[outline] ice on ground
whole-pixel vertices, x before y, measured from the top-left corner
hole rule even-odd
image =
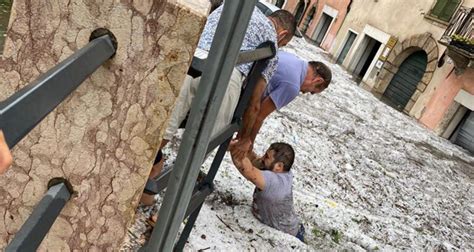
[[[344,69],[330,62],[324,51],[296,38],[285,50],[295,53],[308,60],[318,60],[327,63],[333,71],[333,82],[326,91],[318,95],[301,95],[285,108],[272,114],[265,123],[255,143],[256,153],[262,153],[274,141],[284,141],[293,145],[297,155],[293,171],[295,175],[293,191],[296,210],[306,227],[306,245],[291,236],[259,223],[252,215],[250,209],[254,187],[240,175],[227,155],[215,180],[215,192],[207,199],[186,246],[186,250],[193,251],[205,250],[214,251],[268,251],[347,249],[351,250],[440,249],[474,250],[474,198],[473,191],[474,157],[459,147],[425,129],[413,119],[387,106],[358,86]],[[143,221],[146,215],[142,208],[138,213],[137,222],[130,230],[126,249],[136,249],[139,232],[144,230]],[[203,169],[209,168],[211,160],[207,160]],[[168,149],[166,153],[174,153]]]

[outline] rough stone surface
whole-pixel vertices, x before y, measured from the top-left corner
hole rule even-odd
[[[432,38],[430,36],[430,38],[427,42],[424,47],[424,49],[426,52],[430,52],[430,53],[434,51],[436,52],[436,59],[438,56],[438,45],[436,41]]]
[[[430,62],[436,61],[437,63],[438,57],[438,48],[436,47],[434,48],[430,51],[429,52],[427,56],[427,61]]]
[[[395,53],[395,49],[392,49],[387,59],[387,62],[390,62],[392,65],[395,61],[397,59],[395,58],[399,55]]]
[[[414,102],[418,101],[418,100],[423,92],[419,91],[421,90],[416,90],[412,97],[412,100],[416,101]]]
[[[432,73],[434,72],[426,72],[423,77],[421,81],[421,82],[426,83],[430,83],[431,80],[434,74]]]
[[[433,60],[434,61],[428,62],[428,64],[426,70],[427,73],[432,73],[436,70],[437,66],[437,61]]]
[[[100,68],[12,150],[16,162],[5,175],[0,177],[0,251],[10,241],[45,193],[47,182],[54,177],[65,177],[71,182],[76,193],[63,210],[39,250],[62,251],[75,250],[90,251],[102,251],[115,250],[120,245],[133,215],[157,149],[162,129],[170,113],[206,19],[209,1],[203,0],[154,1],[150,0],[119,1],[115,0],[90,1],[86,0],[52,1],[15,0],[3,57],[0,61],[0,100],[3,100],[77,50],[87,44],[91,32],[96,28],[103,27],[110,29],[118,39],[119,46],[116,56]]]
[[[421,82],[420,82],[417,87],[417,90],[421,91],[419,92],[424,92],[427,86],[425,83]]]
[[[404,109],[407,114],[413,107],[415,103],[416,102],[412,99],[410,99],[410,100]]]
[[[394,54],[396,56],[397,56],[403,51],[403,47],[401,42],[397,42],[397,43],[394,48],[393,47],[392,54]]]
[[[395,74],[398,72],[399,68],[400,67],[387,62],[385,65],[385,69],[389,72]]]

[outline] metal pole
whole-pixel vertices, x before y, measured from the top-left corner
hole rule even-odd
[[[174,246],[174,251],[178,252],[182,251],[193,228],[194,224],[198,217],[201,209],[203,205],[203,203],[201,203],[201,204],[189,217],[187,222],[175,247]]]
[[[253,92],[256,83],[267,63],[267,59],[274,56],[276,52],[275,46],[272,43],[263,45],[271,47],[272,54],[265,59],[261,59],[254,64],[248,78],[249,80],[244,92],[241,97],[233,118],[233,122],[220,133],[216,138],[212,139],[207,151],[207,154],[215,148],[212,143],[216,144],[221,143],[212,163],[208,173],[202,183],[205,188],[212,188],[212,184],[222,162],[231,140],[232,134],[229,135],[230,132],[235,132],[240,128],[240,124],[238,121],[242,116],[246,107],[247,107],[250,97]],[[174,251],[182,251],[196,221],[205,198],[198,202],[202,203],[193,211],[188,220],[175,247]],[[197,203],[193,202],[188,206],[188,211]],[[268,47],[264,48],[268,50]]]
[[[210,169],[208,173],[203,182],[204,186],[210,189],[213,182],[221,163],[223,158],[230,143],[231,138],[229,138],[220,146],[218,151],[213,161]],[[205,199],[203,198],[200,205],[195,209],[189,217],[187,222],[185,226],[175,247],[174,251],[182,251],[195,223],[197,219]],[[192,207],[192,203],[189,204],[188,210]]]
[[[32,83],[28,85],[5,100],[0,102],[0,128],[4,132],[7,143],[10,148],[14,146],[25,136],[47,115],[56,107],[103,63],[114,55],[116,51],[116,43],[111,33],[94,39],[83,48],[77,51],[66,59],[42,75]],[[95,31],[101,31],[106,29],[99,29]]]
[[[226,1],[223,10],[208,59],[213,64],[206,64],[204,72],[197,93],[193,101],[190,116],[178,154],[176,163],[172,173],[159,215],[160,219],[157,226],[154,230],[147,248],[148,251],[172,251],[179,227],[183,219],[192,194],[199,169],[202,164],[210,138],[212,129],[214,125],[218,110],[223,98],[243,40],[251,16],[257,0],[242,0],[240,1]]]
[[[35,251],[41,243],[65,205],[70,198],[72,193],[66,184],[61,182],[62,183],[50,187],[46,194],[36,207],[33,212],[16,234],[13,240],[6,248],[6,252],[15,251]]]

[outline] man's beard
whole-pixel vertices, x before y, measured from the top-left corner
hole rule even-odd
[[[269,168],[265,166],[265,164],[263,160],[263,158],[257,158],[259,159],[255,159],[252,163],[254,166],[260,170],[270,170]]]

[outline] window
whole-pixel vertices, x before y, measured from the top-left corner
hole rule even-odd
[[[430,13],[431,16],[435,17],[440,20],[448,22],[450,21],[450,19],[455,12],[457,8],[461,1],[462,0],[437,0],[435,5],[432,9]]]

